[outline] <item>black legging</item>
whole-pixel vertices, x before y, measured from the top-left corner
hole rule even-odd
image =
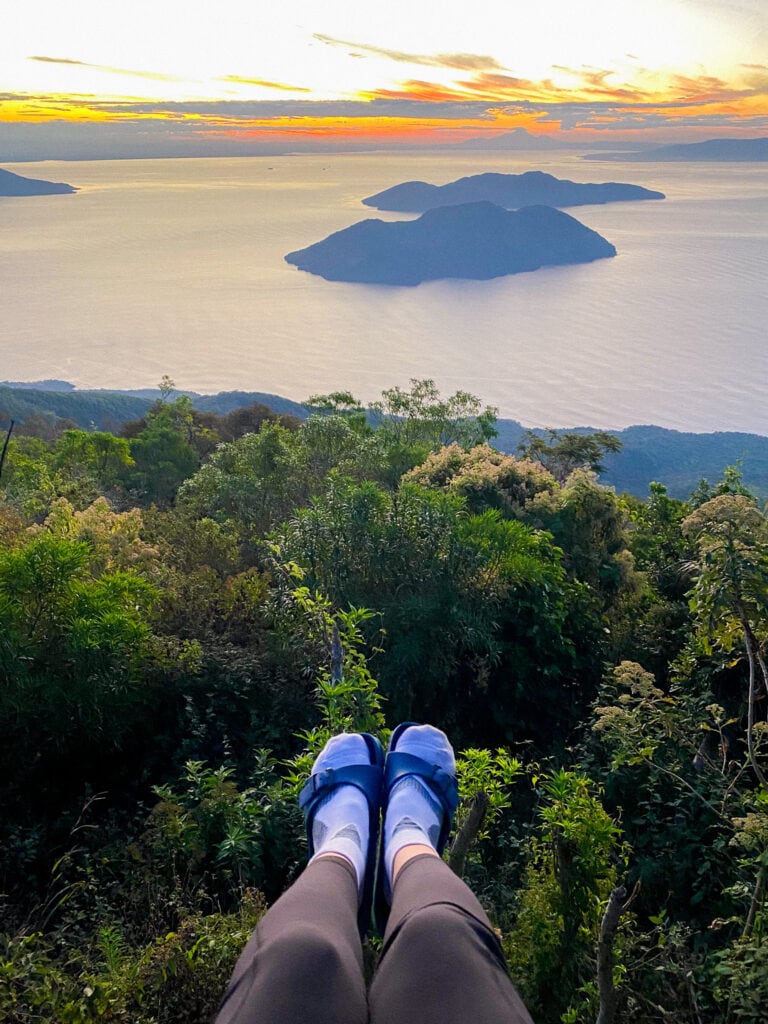
[[[343,858],[329,857],[314,861],[262,919],[239,959],[215,1024],[368,1024],[530,1024],[531,1020],[508,975],[500,943],[473,892],[437,857],[425,853],[407,861],[398,874],[381,957],[368,995],[365,988],[361,945],[357,925],[357,884],[353,867]]]

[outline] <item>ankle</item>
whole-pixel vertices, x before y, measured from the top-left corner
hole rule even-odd
[[[434,857],[438,857],[437,851],[432,846],[424,844],[412,844],[399,849],[393,860],[392,867],[392,879],[391,884],[393,889],[397,879],[398,875],[408,862],[417,857],[426,855]]]

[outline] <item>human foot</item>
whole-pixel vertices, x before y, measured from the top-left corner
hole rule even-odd
[[[329,854],[340,855],[349,861],[355,869],[361,906],[360,915],[361,929],[365,929],[370,911],[378,836],[379,812],[383,774],[384,753],[380,741],[368,734],[341,734],[330,739],[316,759],[311,775],[301,792],[299,802],[305,814],[310,861]]]
[[[423,848],[417,852],[442,852],[458,801],[458,790],[455,772],[455,756],[450,743],[444,733],[432,726],[405,723],[396,729],[391,738],[384,769],[384,812],[382,865],[383,871],[384,894],[389,901],[396,871],[408,859],[401,854],[404,848]]]

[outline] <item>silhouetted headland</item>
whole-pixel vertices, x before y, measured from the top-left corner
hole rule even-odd
[[[559,179],[542,171],[532,171],[519,174],[485,173],[462,178],[440,187],[421,181],[405,182],[362,200],[363,204],[382,210],[405,212],[421,212],[441,206],[484,201],[509,209],[538,204],[559,207],[600,204],[611,202],[653,199],[665,199],[665,194],[634,185],[618,183],[578,183],[565,179]]]
[[[436,208],[427,212],[412,222],[386,222],[376,219],[365,220],[333,234],[322,241],[285,256],[286,261],[301,269],[333,281],[397,285],[416,285],[424,281],[444,278],[487,279],[552,266],[585,262],[616,255],[616,249],[606,239],[567,214],[547,206],[529,206],[515,212],[505,210],[489,201]]]
[[[52,182],[24,177],[0,168],[0,196],[6,197],[13,196],[27,196],[76,193],[77,189],[69,184]]]

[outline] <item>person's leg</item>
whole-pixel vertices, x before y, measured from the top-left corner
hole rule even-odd
[[[371,866],[377,840],[383,756],[380,742],[365,734],[343,734],[330,739],[314,763],[312,774],[299,797],[306,819],[311,860],[301,877],[264,916],[240,957],[215,1024],[365,1024],[368,1017],[359,930],[370,912]]]
[[[437,850],[442,850],[456,802],[455,763],[452,747],[444,734],[430,726],[404,725],[394,732],[385,767],[385,812],[381,866],[385,895],[391,895],[391,909],[385,933],[383,950],[369,995],[370,1024],[468,1024],[531,1024],[531,1020],[508,975],[501,945],[474,893],[441,861]]]
[[[313,860],[296,882],[265,914],[239,958],[215,1024],[342,1024],[366,1024],[367,1006],[362,964],[362,952],[357,923],[358,905],[358,884],[354,866],[342,857],[324,856]]]
[[[475,895],[434,852],[410,857],[395,875],[392,908],[384,939],[383,952],[369,994],[370,1024],[488,1024],[531,1024],[531,1019],[508,974],[501,945]]]

